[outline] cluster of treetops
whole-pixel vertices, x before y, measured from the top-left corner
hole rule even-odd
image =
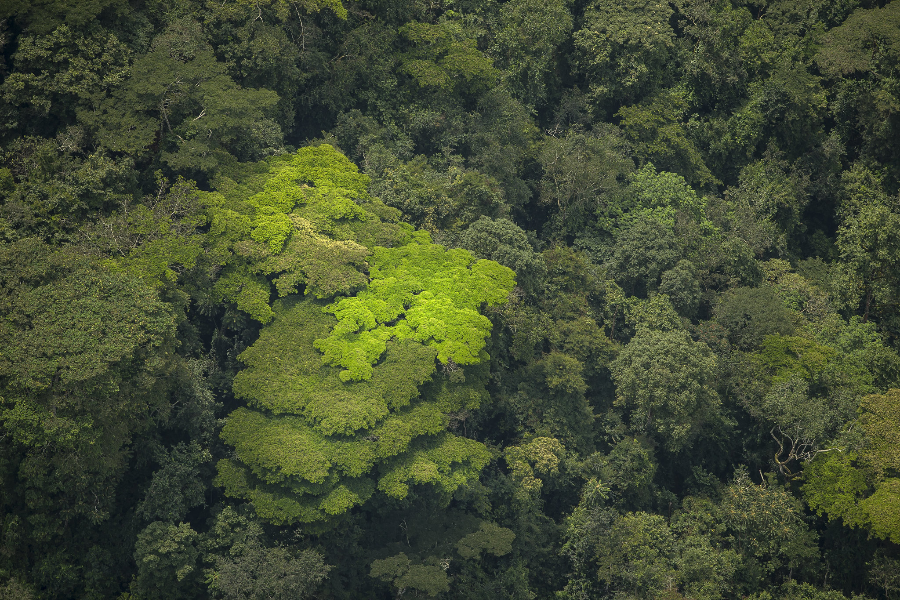
[[[470,600],[869,600],[898,598],[900,583],[900,0],[4,0],[0,5],[0,598],[64,600],[456,598]]]

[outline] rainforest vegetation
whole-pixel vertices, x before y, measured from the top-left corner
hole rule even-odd
[[[3,0],[0,4],[0,598],[21,600],[336,599],[447,598],[471,600],[876,600],[900,597],[900,0]]]

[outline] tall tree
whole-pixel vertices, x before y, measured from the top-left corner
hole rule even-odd
[[[229,495],[251,500],[259,516],[277,523],[323,521],[366,501],[378,490],[397,499],[407,497],[410,485],[432,483],[447,495],[480,471],[490,456],[483,444],[446,432],[446,414],[478,406],[484,400],[485,342],[491,323],[477,311],[483,305],[502,304],[514,284],[512,271],[489,260],[476,260],[467,250],[448,250],[430,243],[428,236],[383,224],[373,211],[379,204],[354,204],[346,194],[364,195],[366,181],[346,159],[339,160],[330,145],[302,150],[289,165],[276,171],[262,191],[249,199],[258,224],[249,231],[254,242],[265,245],[242,265],[251,271],[272,256],[291,252],[291,243],[338,246],[338,254],[297,253],[300,260],[291,288],[280,287],[283,296],[296,288],[299,274],[314,273],[305,259],[312,258],[323,272],[340,264],[340,249],[358,248],[358,264],[368,270],[347,286],[329,287],[325,281],[307,281],[306,290],[324,298],[359,291],[328,304],[291,297],[268,308],[268,293],[260,296],[260,317],[273,322],[240,358],[249,366],[235,379],[235,392],[251,405],[231,413],[221,435],[236,451],[235,457],[219,462],[219,481]],[[442,365],[444,377],[432,380],[438,364]],[[398,244],[392,248],[378,246],[386,241]],[[319,229],[318,240],[309,233]]]

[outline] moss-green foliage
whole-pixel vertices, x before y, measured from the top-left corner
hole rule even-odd
[[[456,545],[458,553],[465,558],[477,557],[483,552],[499,556],[507,555],[510,551],[515,535],[512,531],[488,522],[481,522],[479,530],[462,538]]]
[[[512,544],[517,536],[513,531],[494,523],[482,520],[453,508],[438,511],[407,510],[392,516],[402,517],[400,523],[403,534],[399,540],[385,528],[388,540],[380,540],[379,555],[386,557],[372,561],[369,573],[370,577],[392,583],[396,588],[410,590],[431,595],[448,591],[452,585],[458,593],[464,593],[466,581],[458,576],[448,578],[462,569],[472,568],[482,561],[490,561],[487,555],[496,557],[509,555],[513,550]]]
[[[440,362],[467,365],[478,362],[491,325],[489,320],[477,312],[482,303],[491,306],[503,303],[514,284],[514,273],[509,269],[489,260],[477,260],[467,251],[461,249],[451,250],[433,244],[409,244],[395,249],[376,248],[370,264],[371,281],[367,289],[353,297],[339,300],[325,309],[338,317],[338,323],[329,337],[318,339],[314,345],[323,352],[325,363],[346,368],[340,375],[343,381],[358,381],[372,377],[372,365],[384,354],[388,339],[413,340],[436,347]]]
[[[565,450],[561,443],[554,438],[536,437],[527,443],[516,446],[511,446],[505,449],[504,456],[509,467],[513,478],[521,487],[525,494],[539,495],[544,482],[535,475],[541,475],[546,476],[558,474],[561,460],[565,455]]]
[[[468,29],[459,21],[443,19],[437,24],[411,22],[398,29],[398,33],[409,41],[412,46],[411,50],[402,57],[401,69],[412,77],[419,86],[449,92],[455,88],[459,94],[468,94],[486,90],[499,76],[490,59],[478,50],[477,41]]]
[[[703,428],[716,420],[720,399],[712,386],[717,368],[716,357],[703,342],[694,342],[686,332],[676,330],[668,331],[655,331],[643,326],[611,365],[612,376],[617,386],[616,404],[632,410],[631,419],[633,429],[643,429],[658,434],[669,450],[679,451],[699,435]]]
[[[900,518],[897,511],[897,504],[900,500],[900,426],[897,419],[900,414],[900,390],[892,389],[885,393],[866,396],[860,403],[860,413],[857,423],[865,438],[859,448],[841,452],[836,451],[819,457],[807,467],[803,491],[807,501],[812,508],[832,519],[841,518],[847,525],[866,528],[877,537],[900,544]]]
[[[449,590],[449,581],[444,569],[439,565],[413,564],[405,553],[400,554],[381,560],[374,561],[371,567],[370,576],[390,582],[401,590],[411,589],[422,592],[432,597]]]

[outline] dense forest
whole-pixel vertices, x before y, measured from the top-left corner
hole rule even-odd
[[[0,22],[0,599],[375,599],[406,598],[614,600],[874,600],[900,597],[900,0],[1,0]]]

